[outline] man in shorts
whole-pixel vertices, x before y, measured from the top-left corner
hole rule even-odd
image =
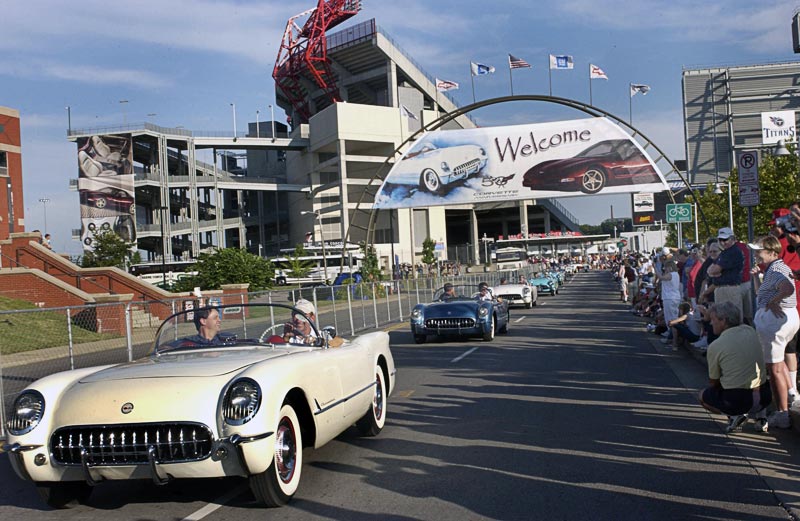
[[[709,411],[728,415],[727,433],[732,432],[746,422],[748,415],[756,420],[756,430],[767,432],[766,407],[772,402],[772,395],[767,376],[763,352],[758,336],[753,328],[741,322],[740,310],[732,301],[713,304],[710,309],[710,319],[715,334],[720,336],[709,345],[707,353],[708,370],[710,386],[700,392],[699,399],[702,406]]]

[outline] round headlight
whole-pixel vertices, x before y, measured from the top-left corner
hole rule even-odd
[[[522,293],[525,294],[527,294],[531,292],[530,288],[529,287],[525,287],[522,289]]]
[[[261,390],[259,385],[254,380],[247,378],[243,378],[231,384],[224,398],[222,408],[222,415],[226,423],[233,425],[242,425],[251,420],[259,409],[261,398]]]
[[[416,308],[412,310],[411,314],[411,318],[414,319],[418,319],[421,317],[422,313],[420,309],[418,308]]]
[[[489,311],[488,307],[480,307],[478,312],[479,314],[479,316],[484,317],[489,313]]]
[[[42,419],[45,408],[45,404],[43,396],[37,391],[30,390],[24,392],[18,396],[14,402],[11,413],[6,425],[9,432],[14,435],[21,435],[29,432],[37,426]]]

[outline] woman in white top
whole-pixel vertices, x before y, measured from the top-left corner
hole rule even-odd
[[[670,260],[664,263],[664,274],[660,276],[661,286],[661,296],[663,307],[664,317],[664,321],[667,325],[673,320],[677,319],[679,315],[678,308],[681,301],[680,282],[675,261]]]

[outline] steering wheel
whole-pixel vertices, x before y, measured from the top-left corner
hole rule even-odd
[[[271,326],[264,330],[258,339],[259,343],[280,344],[285,344],[286,342],[282,335],[278,334],[279,330],[282,334],[283,330],[284,324],[278,324]]]

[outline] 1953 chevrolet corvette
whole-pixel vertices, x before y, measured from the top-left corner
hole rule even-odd
[[[369,333],[340,344],[330,339],[336,332],[313,329],[304,344],[288,344],[276,333],[299,311],[288,306],[251,304],[214,308],[221,319],[221,332],[210,342],[201,342],[190,310],[169,317],[159,328],[150,357],[129,363],[61,372],[34,382],[17,396],[7,422],[8,439],[4,447],[18,476],[34,482],[45,501],[56,508],[87,500],[93,486],[104,480],[151,479],[161,485],[173,479],[239,476],[248,478],[255,497],[266,506],[278,506],[290,501],[300,482],[304,447],[320,447],[355,423],[363,435],[376,436],[386,421],[387,396],[394,390],[396,371],[386,332]]]

